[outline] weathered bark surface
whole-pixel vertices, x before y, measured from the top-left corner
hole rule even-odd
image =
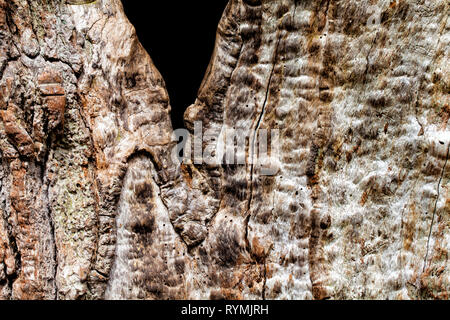
[[[133,157],[151,158],[159,165],[160,150],[172,142],[168,97],[161,76],[138,41],[133,28],[124,15],[120,1],[105,1],[83,6],[70,6],[61,1],[0,1],[2,47],[1,64],[1,103],[2,115],[1,132],[2,167],[1,208],[0,285],[2,297],[19,299],[32,298],[100,298],[104,295],[114,259],[116,247],[116,216],[124,178]],[[142,197],[152,196],[143,190]]]
[[[7,299],[197,299],[201,298],[274,299],[372,298],[407,299],[433,298],[448,299],[450,284],[448,261],[450,216],[449,45],[450,37],[449,6],[446,0],[356,1],[230,0],[218,28],[216,48],[196,101],[185,113],[186,126],[193,132],[195,121],[201,121],[213,144],[221,145],[233,129],[248,138],[244,165],[209,164],[177,163],[170,159],[174,141],[168,96],[162,78],[139,42],[118,0],[102,0],[88,5],[70,5],[62,1],[0,0],[0,141],[1,159],[0,182],[0,298]],[[280,157],[270,161],[276,175],[264,176],[256,159],[258,132],[268,128],[280,130]],[[374,4],[380,11],[378,22],[376,11],[367,9]]]

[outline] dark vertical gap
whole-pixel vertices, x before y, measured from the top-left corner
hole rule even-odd
[[[139,39],[151,57],[154,63],[164,78],[171,102],[173,129],[184,128],[183,115],[187,107],[195,101],[198,90],[205,74],[214,48],[217,27],[228,0],[164,1],[150,1],[124,0],[122,1],[127,17],[135,27]]]

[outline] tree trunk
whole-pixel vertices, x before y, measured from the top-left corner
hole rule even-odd
[[[378,299],[447,299],[450,287],[448,263],[450,217],[449,44],[450,35],[449,4],[444,0],[360,1],[230,0],[218,28],[215,52],[195,102],[185,113],[193,154],[198,155],[198,132],[203,133],[200,149],[203,159],[185,159],[181,164],[172,153],[177,143],[171,124],[169,99],[163,80],[137,38],[119,0],[101,0],[86,4],[64,1],[0,0],[0,299]],[[260,153],[268,136],[268,156]],[[228,142],[243,141],[240,151]]]

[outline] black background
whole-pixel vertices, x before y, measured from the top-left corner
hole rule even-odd
[[[293,319],[297,320],[322,319],[344,319],[348,320],[355,319],[361,320],[370,319],[384,319],[388,317],[403,319],[416,319],[418,314],[439,315],[445,315],[448,311],[448,301],[328,301],[194,301],[63,301],[0,301],[1,314],[11,314],[13,318],[27,318],[34,319],[39,314],[47,320],[52,319],[70,318],[77,319],[98,319],[102,320],[119,319],[129,320],[133,319],[156,320],[199,320],[206,319],[213,320],[217,319],[234,320],[242,319],[255,320],[284,320]],[[255,315],[251,317],[242,315],[227,315],[223,313],[215,312],[214,317],[204,316],[182,316],[181,309],[189,305],[199,307],[207,306],[225,309],[224,304],[243,305],[260,304],[269,306],[269,315]]]
[[[172,122],[174,129],[184,127],[183,120],[183,114],[187,107],[195,102],[198,90],[202,81],[213,52],[217,27],[228,0],[198,0],[186,1],[122,0],[127,17],[135,27],[139,39],[151,57],[154,63],[164,78],[172,106]]]

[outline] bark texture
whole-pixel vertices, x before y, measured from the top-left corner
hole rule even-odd
[[[193,134],[195,121],[200,121],[209,144],[204,142],[204,149],[223,144],[233,130],[247,138],[243,165],[224,164],[223,160],[208,164],[172,161],[171,152],[176,143],[171,125],[169,99],[162,79],[125,16],[120,0],[105,0],[79,5],[59,1],[0,0],[0,298],[5,299],[392,299],[448,299],[450,284],[448,254],[450,239],[450,197],[449,58],[450,38],[449,5],[447,0],[230,0],[218,28],[215,52],[194,104],[187,109],[184,123]],[[274,175],[264,175],[256,153],[260,129],[278,129],[280,155],[268,161]]]

